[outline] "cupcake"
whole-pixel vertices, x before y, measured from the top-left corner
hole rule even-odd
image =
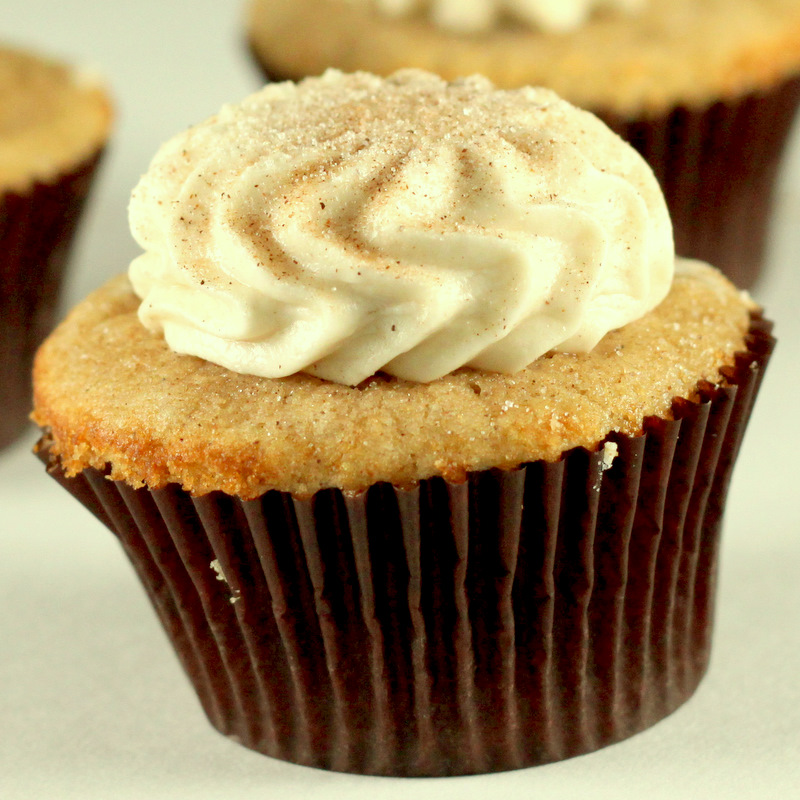
[[[694,692],[708,664],[720,524],[731,470],[773,340],[755,305],[709,265],[675,258],[666,206],[652,173],[637,153],[597,120],[543,89],[497,90],[483,77],[448,82],[413,69],[388,78],[328,71],[324,77],[270,86],[165,144],[132,194],[131,231],[144,250],[128,270],[79,304],[39,350],[34,368],[35,420],[43,430],[39,451],[51,474],[116,534],[136,570],[213,726],[251,749],[299,764],[364,774],[422,776],[471,774],[519,768],[574,756],[626,738],[668,715]]]
[[[676,250],[681,255],[713,262],[739,286],[750,287],[759,275],[764,256],[774,182],[787,135],[800,98],[800,5],[794,0],[526,0],[459,0],[253,0],[249,6],[248,29],[252,50],[268,75],[295,79],[331,67],[368,70],[385,76],[402,66],[429,69],[448,79],[480,72],[501,87],[548,86],[568,100],[595,113],[643,153],[663,187],[675,228]]]
[[[0,294],[0,369],[4,378],[0,384],[0,448],[9,444],[24,430],[31,405],[31,369],[34,352],[54,325],[58,295],[70,244],[100,156],[109,132],[111,112],[107,93],[97,82],[63,64],[26,52],[0,47],[0,268],[3,290]]]

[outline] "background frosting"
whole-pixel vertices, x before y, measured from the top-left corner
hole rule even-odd
[[[370,2],[381,12],[391,16],[405,16],[419,12],[427,13],[436,24],[443,28],[461,32],[476,32],[494,27],[503,15],[549,32],[562,32],[576,28],[588,19],[596,9],[609,9],[629,12],[641,9],[648,0],[349,0],[358,3]]]
[[[587,351],[609,331],[643,315],[666,296],[674,264],[670,222],[659,187],[643,160],[599,121],[543,89],[497,90],[480,77],[449,84],[430,74],[407,69],[386,80],[362,73],[348,76],[332,71],[301,83],[274,84],[164,144],[131,197],[131,231],[145,252],[132,263],[129,275],[142,302],[139,319],[151,330],[162,330],[171,349],[201,357],[236,371],[275,378],[303,371],[337,382],[354,385],[380,370],[411,380],[431,381],[463,365],[513,373],[550,350]]]

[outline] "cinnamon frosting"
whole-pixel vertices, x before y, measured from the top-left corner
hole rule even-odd
[[[133,193],[130,209],[131,230],[145,252],[131,264],[130,277],[141,302],[139,318],[151,331],[162,331],[170,347],[243,373],[276,378],[303,371],[334,382],[355,385],[379,370],[418,382],[430,382],[464,365],[505,373],[520,370],[548,351],[586,352],[607,333],[649,312],[668,292],[675,263],[670,222],[661,192],[646,162],[596,119],[543,89],[498,90],[479,77],[448,83],[428,73],[406,69],[387,79],[333,71],[299,83],[274,84],[166,143]]]

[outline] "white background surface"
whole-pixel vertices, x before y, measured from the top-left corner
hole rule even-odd
[[[495,776],[409,781],[343,776],[283,764],[243,749],[220,736],[209,726],[124,556],[109,533],[50,479],[30,452],[34,432],[0,456],[0,799],[139,800],[402,798],[412,792],[418,800],[509,796],[563,799],[795,798],[800,796],[800,514],[797,453],[800,443],[798,356],[800,340],[800,135],[796,135],[781,184],[767,277],[754,293],[777,323],[780,346],[771,365],[734,479],[725,530],[717,626],[711,669],[695,698],[671,717],[637,737],[597,753],[549,766]],[[113,87],[118,113],[116,131],[76,249],[65,302],[71,305],[111,275],[125,270],[136,249],[127,231],[126,208],[129,192],[162,140],[257,88],[261,80],[245,53],[240,0],[140,0],[131,4],[101,0],[0,0],[0,38],[98,66]]]

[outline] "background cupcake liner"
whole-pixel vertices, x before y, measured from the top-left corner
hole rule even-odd
[[[627,120],[610,113],[598,112],[599,116],[617,133],[632,144],[650,164],[663,189],[673,221],[676,249],[679,255],[703,260],[721,269],[740,288],[750,288],[759,276],[763,263],[777,172],[800,100],[800,77],[796,77],[767,92],[750,94],[728,102],[717,102],[704,109],[675,108],[664,116],[650,119]]]
[[[698,402],[675,401],[673,419],[649,418],[642,436],[610,435],[618,453],[609,466],[610,447],[593,452],[575,448],[556,463],[534,462],[513,470],[473,472],[463,484],[433,478],[407,490],[381,483],[355,496],[327,489],[305,499],[274,491],[248,502],[218,492],[194,498],[176,486],[135,490],[92,469],[67,479],[55,462],[48,471],[116,533],[143,583],[212,724],[223,733],[270,756],[316,767],[379,775],[438,776],[507,770],[563,759],[624,739],[669,714],[691,695],[706,670],[709,656],[720,523],[733,464],[772,345],[769,323],[755,319],[746,352],[727,373],[728,386],[702,385]],[[39,455],[48,462],[46,435]]]
[[[74,170],[48,183],[35,182],[30,190],[22,193],[7,192],[0,195],[0,346],[0,448],[5,447],[24,430],[32,406],[31,372],[34,353],[54,325],[60,289],[70,247],[100,156],[96,154]]]

